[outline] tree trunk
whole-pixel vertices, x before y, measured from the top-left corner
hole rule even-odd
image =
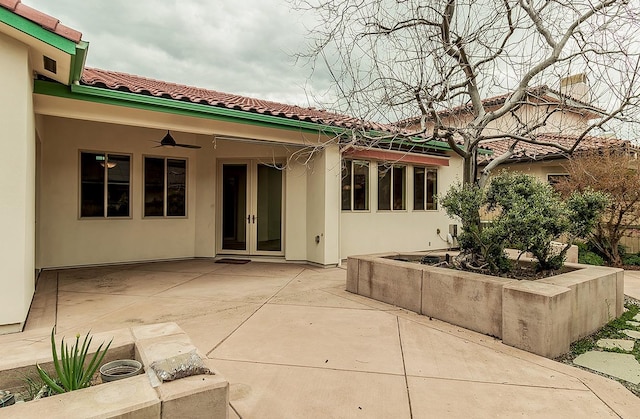
[[[468,155],[464,158],[463,163],[463,184],[475,184],[477,180],[477,150],[474,146]]]

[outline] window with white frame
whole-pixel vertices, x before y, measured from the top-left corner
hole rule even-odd
[[[365,211],[369,209],[369,162],[358,160],[344,160],[342,167],[342,183],[341,187],[342,193],[342,199],[341,209],[345,211],[353,210],[356,211]]]
[[[182,159],[155,157],[144,157],[144,217],[185,217],[187,213],[186,210],[186,183],[187,167],[186,160]]]
[[[436,197],[437,193],[437,170],[423,167],[414,167],[413,171],[414,173],[414,210],[437,210],[437,201]]]
[[[382,163],[378,163],[378,210],[406,210],[406,166],[393,165],[389,166]]]
[[[131,167],[131,157],[126,155],[97,152],[80,152],[80,218],[105,218],[130,217],[130,189]]]

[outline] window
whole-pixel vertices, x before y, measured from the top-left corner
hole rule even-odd
[[[186,160],[178,159],[150,157],[145,157],[144,162],[144,217],[186,217]]]
[[[130,217],[130,156],[105,153],[81,152],[80,161],[80,218]]]
[[[557,184],[562,181],[569,178],[569,174],[548,174],[547,176],[547,180],[550,185],[555,189]]]
[[[380,163],[378,165],[378,210],[406,210],[406,189],[405,185],[406,179],[406,166],[395,166],[387,167]]]
[[[354,210],[361,211],[369,209],[369,162],[356,160],[344,160],[342,170],[342,210]]]
[[[437,172],[438,171],[421,167],[414,167],[414,210],[437,210],[437,202],[436,198],[437,192]]]

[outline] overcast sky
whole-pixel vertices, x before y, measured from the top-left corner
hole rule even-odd
[[[329,79],[317,72],[310,82],[311,69],[295,62],[293,55],[306,49],[305,29],[300,12],[293,11],[286,0],[90,0],[22,0],[25,4],[59,19],[65,25],[82,32],[82,39],[90,43],[87,66],[130,73],[142,76],[258,98],[305,106],[317,106],[316,99],[326,93]]]

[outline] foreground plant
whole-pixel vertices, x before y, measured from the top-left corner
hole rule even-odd
[[[92,378],[106,354],[112,342],[112,339],[103,350],[104,342],[100,344],[90,361],[86,364],[87,356],[92,340],[88,333],[85,337],[80,347],[80,334],[77,334],[75,343],[70,347],[65,343],[63,337],[60,347],[60,359],[58,359],[54,335],[54,329],[52,329],[51,336],[51,344],[53,361],[57,377],[52,377],[36,363],[36,367],[41,378],[49,387],[53,391],[58,394],[89,387]]]

